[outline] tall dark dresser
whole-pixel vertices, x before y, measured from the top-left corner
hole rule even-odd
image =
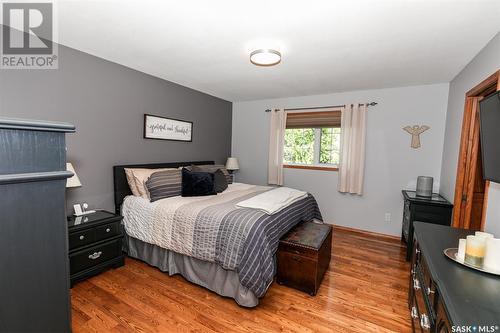
[[[65,180],[73,174],[66,171],[66,155],[65,134],[76,130],[72,124],[0,118],[0,298],[0,332],[71,332],[71,324],[68,263],[67,227],[65,209]]]

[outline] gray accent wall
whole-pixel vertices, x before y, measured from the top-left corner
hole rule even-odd
[[[465,93],[471,89],[496,71],[500,69],[500,33],[498,33],[471,61],[450,83],[443,154],[442,160],[441,181],[441,192],[451,200],[453,200],[454,196],[460,141],[465,99]],[[500,184],[491,183],[488,199],[488,204],[486,222],[486,229],[500,237]]]
[[[171,162],[193,160],[212,160],[224,164],[231,151],[232,103],[143,73],[70,48],[59,45],[59,70],[0,70],[0,116],[70,122],[76,126],[76,133],[67,135],[67,151],[68,161],[72,162],[83,185],[81,188],[67,189],[69,213],[74,203],[88,202],[91,208],[114,210],[112,170],[113,165],[135,163]],[[143,139],[143,118],[145,113],[193,121],[193,143]]]

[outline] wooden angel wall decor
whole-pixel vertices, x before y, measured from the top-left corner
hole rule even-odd
[[[412,137],[411,142],[411,147],[415,149],[419,148],[421,147],[420,138],[420,134],[421,134],[427,130],[431,128],[430,127],[426,125],[418,126],[420,125],[415,125],[411,126],[407,126],[402,129],[409,133]]]

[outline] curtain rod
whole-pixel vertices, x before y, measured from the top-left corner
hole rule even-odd
[[[290,111],[309,110],[319,109],[330,108],[337,108],[344,107],[347,105],[337,105],[333,106],[329,106],[313,107],[295,108],[291,108],[283,109],[286,111]],[[359,103],[359,105],[367,104],[365,105],[367,106],[374,106],[378,104],[377,102],[370,102],[368,103]],[[269,109],[266,109],[265,112],[270,112],[273,110]],[[276,112],[279,109],[275,109]]]

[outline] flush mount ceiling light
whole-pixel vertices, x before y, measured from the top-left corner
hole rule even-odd
[[[259,66],[271,66],[276,65],[281,62],[281,53],[273,49],[259,49],[250,53],[250,60],[252,64]]]

